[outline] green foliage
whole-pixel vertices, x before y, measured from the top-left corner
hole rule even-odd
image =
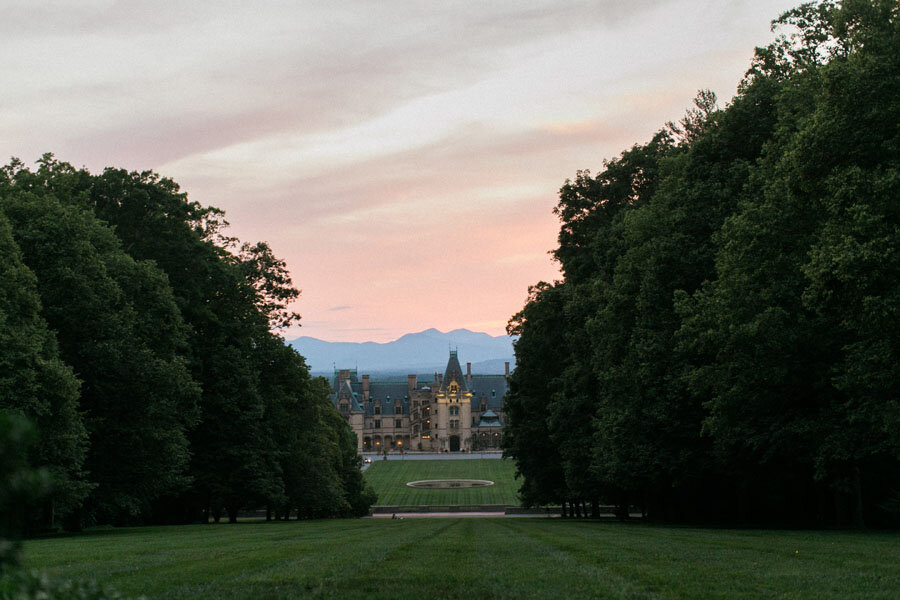
[[[28,515],[28,505],[48,493],[50,482],[46,473],[32,467],[28,459],[29,451],[35,441],[35,432],[30,422],[23,417],[0,409],[0,575],[8,566],[17,566],[19,559],[19,551],[18,540],[25,531]]]
[[[357,451],[357,436],[343,416],[335,410],[328,396],[330,389],[326,380],[318,378],[318,386],[313,385],[313,393],[318,395],[320,420],[328,427],[330,438],[335,440],[336,452],[332,458],[341,488],[341,495],[343,500],[341,516],[352,516],[359,517],[368,515],[370,508],[377,500],[377,495],[360,470],[362,458]]]
[[[361,516],[367,514],[374,499],[364,484],[359,468],[362,460],[358,455],[356,437],[346,421],[334,408],[328,396],[328,383],[320,378],[311,382],[302,417],[306,422],[320,424],[309,428],[297,438],[293,453],[287,456],[284,468],[291,475],[286,480],[288,486],[289,508],[295,508],[299,518],[314,518],[330,516]]]
[[[188,372],[182,355],[186,332],[165,277],[152,263],[136,261],[125,253],[111,229],[78,204],[84,175],[46,156],[35,173],[23,168],[9,168],[9,185],[1,203],[12,225],[25,262],[37,277],[37,286],[47,324],[59,334],[61,358],[73,367],[83,381],[80,402],[92,443],[85,464],[97,486],[92,493],[90,508],[94,518],[118,520],[139,516],[156,497],[185,486],[188,454],[185,432],[193,417],[198,391]]]
[[[569,355],[566,348],[562,287],[541,282],[529,289],[529,303],[509,322],[508,333],[520,336],[515,345],[517,367],[510,376],[509,389],[504,406],[507,420],[503,438],[504,455],[515,459],[518,474],[524,476],[519,493],[525,506],[531,506],[558,502],[566,497],[564,473],[560,454],[550,435],[549,421],[544,411],[554,385],[561,375],[565,358]]]
[[[643,146],[633,146],[592,179],[585,171],[560,191],[560,247],[554,253],[566,278],[552,287],[559,299],[542,326],[522,327],[523,315],[538,315],[545,297],[534,293],[525,309],[511,320],[512,331],[523,334],[515,349],[522,353],[513,381],[544,380],[532,389],[542,400],[519,413],[523,392],[511,385],[509,440],[524,445],[524,436],[545,429],[554,443],[566,482],[554,498],[640,504],[657,518],[782,520],[862,525],[865,511],[882,523],[897,522],[889,507],[900,488],[899,390],[900,222],[896,199],[900,188],[900,10],[896,1],[852,0],[803,4],[774,22],[784,33],[757,54],[736,98],[720,111],[711,92],[701,92],[686,117]],[[549,466],[510,445],[528,487],[541,485]],[[538,336],[555,347],[538,361],[527,360]]]
[[[31,515],[43,526],[53,526],[54,514],[64,517],[75,509],[84,499],[89,489],[83,469],[87,444],[87,434],[78,409],[79,383],[72,371],[60,358],[55,336],[41,316],[41,305],[35,276],[22,261],[22,253],[13,239],[10,224],[0,210],[0,408],[20,413],[37,424],[39,439],[33,451],[32,462],[48,471],[55,481],[54,490],[39,514]]]
[[[36,421],[40,434],[36,462],[56,476],[56,490],[43,510],[44,526],[61,517],[72,529],[87,523],[183,522],[221,516],[223,509],[234,522],[239,510],[267,506],[286,513],[298,509],[306,517],[364,514],[373,500],[361,477],[353,433],[310,379],[305,362],[270,329],[289,326],[300,317],[287,306],[300,294],[292,285],[287,268],[266,243],[242,244],[227,235],[223,212],[188,201],[175,183],[149,172],[137,173],[109,169],[96,176],[45,155],[34,172],[15,159],[0,171],[0,339],[0,407],[17,409]]]
[[[233,522],[239,509],[263,504],[285,515],[296,509],[305,517],[348,514],[350,501],[359,502],[359,492],[353,492],[348,500],[340,469],[341,433],[329,421],[333,407],[323,405],[318,386],[311,382],[304,360],[268,330],[272,327],[286,327],[299,318],[287,305],[300,294],[292,285],[286,266],[265,243],[241,244],[223,233],[227,225],[220,210],[190,203],[173,182],[149,174],[107,169],[91,190],[89,201],[99,215],[114,226],[125,247],[138,257],[152,260],[167,273],[174,295],[193,334],[189,338],[192,374],[202,388],[199,424],[189,433],[194,483],[186,498],[188,520],[208,510],[218,519],[223,508]]]
[[[61,600],[128,600],[125,596],[98,584],[94,580],[64,581],[55,580],[40,572],[34,570],[14,572],[0,573],[0,598],[20,600],[42,600],[46,599]]]

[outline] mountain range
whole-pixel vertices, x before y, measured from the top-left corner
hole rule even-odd
[[[508,336],[496,336],[464,329],[458,329],[445,333],[433,328],[420,332],[407,334],[393,341],[384,343],[370,342],[357,343],[349,342],[330,342],[307,336],[300,337],[287,342],[304,356],[313,373],[332,373],[334,368],[357,368],[360,373],[388,372],[396,374],[442,372],[446,366],[450,349],[457,350],[459,359],[464,368],[466,362],[472,362],[473,373],[487,374],[504,372],[504,362],[509,361],[514,366],[513,342],[515,338]]]

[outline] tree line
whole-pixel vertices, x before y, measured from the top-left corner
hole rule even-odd
[[[517,362],[505,408],[509,420],[503,444],[524,478],[520,493],[528,504],[562,503],[572,515],[595,514],[602,503],[642,509],[649,518],[672,521],[895,526],[900,524],[900,16],[897,0],[849,0],[803,4],[772,22],[779,35],[770,46],[758,49],[733,101],[721,110],[713,93],[702,91],[683,119],[605,163],[597,175],[583,170],[562,186],[555,212],[561,222],[556,258],[563,280],[532,286],[525,307],[509,321],[508,333],[521,335],[515,347]]]
[[[375,497],[362,479],[355,435],[329,402],[327,381],[311,378],[303,358],[275,332],[299,320],[288,304],[298,296],[285,265],[264,242],[249,244],[228,236],[223,211],[190,201],[174,182],[152,173],[109,168],[97,175],[45,155],[32,170],[16,159],[0,169],[0,410],[10,414],[0,420],[5,437],[31,428],[34,439],[26,458],[46,479],[41,498],[33,498],[13,516],[10,486],[0,485],[4,529],[43,530],[63,526],[71,530],[94,524],[177,523],[237,518],[239,509],[267,509],[268,516],[308,518],[366,514]]]

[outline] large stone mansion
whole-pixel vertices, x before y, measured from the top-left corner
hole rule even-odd
[[[506,395],[510,363],[506,363],[506,375],[472,375],[469,362],[463,375],[456,351],[451,351],[444,375],[435,373],[431,380],[410,374],[405,381],[376,381],[364,374],[360,380],[355,369],[335,370],[332,399],[339,412],[344,415],[357,435],[359,452],[378,452],[385,449],[458,452],[500,448],[504,420],[503,400]]]

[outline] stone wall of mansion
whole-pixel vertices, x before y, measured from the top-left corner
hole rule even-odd
[[[359,377],[356,370],[346,369],[336,370],[334,374],[332,399],[339,412],[346,418],[357,435],[359,452],[367,452],[400,449],[443,452],[474,451],[499,448],[504,424],[503,401],[507,391],[509,366],[506,362],[506,375],[479,375],[471,373],[471,363],[467,363],[463,374],[456,351],[451,351],[445,373],[431,376],[408,375],[406,381],[390,381],[372,380],[365,374]]]

